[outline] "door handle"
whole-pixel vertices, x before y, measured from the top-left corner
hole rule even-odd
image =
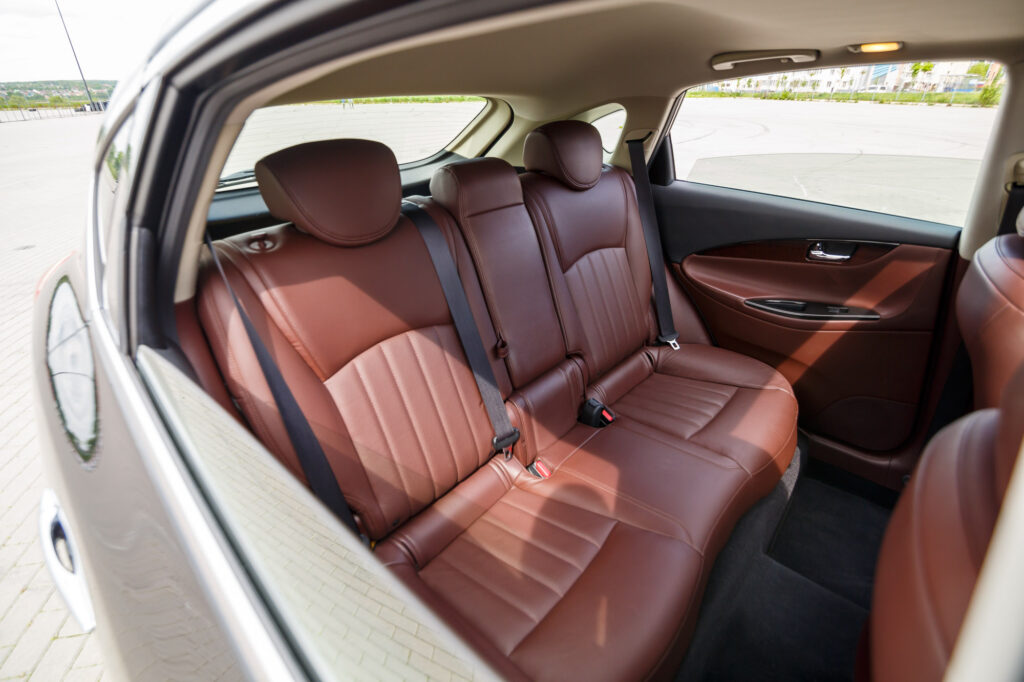
[[[90,595],[75,542],[66,518],[52,489],[45,489],[41,496],[39,510],[39,532],[45,564],[58,591],[63,598],[69,610],[85,633],[91,632],[95,627],[95,616]]]
[[[856,248],[856,244],[827,245],[824,241],[813,242],[806,257],[811,260],[830,262],[842,262],[850,260]]]

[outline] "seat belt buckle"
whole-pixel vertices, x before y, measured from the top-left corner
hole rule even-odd
[[[510,459],[512,455],[512,446],[520,439],[520,431],[516,428],[512,426],[512,430],[504,436],[495,436],[492,440],[492,445],[494,452],[503,454],[506,460]]]
[[[537,459],[526,469],[536,477],[542,479],[548,479],[553,473],[542,460]]]
[[[580,409],[578,420],[583,424],[597,428],[602,428],[614,422],[616,417],[612,411],[599,401],[593,398],[589,398],[583,404]]]
[[[673,350],[679,350],[680,346],[677,340],[679,335],[677,333],[670,336],[663,336],[659,335],[657,339],[659,342],[667,345]]]

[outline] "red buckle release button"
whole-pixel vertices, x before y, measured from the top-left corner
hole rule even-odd
[[[606,420],[606,424],[614,421],[615,417],[608,409],[601,409],[601,416]]]
[[[551,471],[542,461],[538,459],[534,463],[532,468],[536,474],[539,478],[546,479],[551,476]]]

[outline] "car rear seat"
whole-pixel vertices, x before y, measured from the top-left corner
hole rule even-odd
[[[720,455],[730,444],[698,448],[678,433],[627,420],[599,430],[574,423],[590,368],[569,350],[551,291],[519,289],[492,277],[493,262],[479,260],[486,249],[473,246],[482,282],[453,219],[431,200],[422,202],[446,234],[511,416],[525,435],[512,460],[490,453],[490,425],[423,242],[411,222],[399,213],[401,190],[394,156],[381,144],[352,140],[304,144],[271,155],[257,165],[257,179],[271,214],[295,224],[216,243],[233,285],[317,434],[344,493],[380,558],[508,678],[642,678],[671,666],[681,653],[709,567],[709,538],[722,536],[751,502],[751,473],[734,457]],[[200,280],[199,315],[230,393],[257,435],[301,480],[302,474],[229,296],[206,263]],[[522,247],[535,284],[547,285],[537,234],[520,199],[495,222],[495,234],[507,229],[509,263]],[[773,403],[753,401],[751,419],[784,434],[768,444],[768,459],[782,468],[793,450],[787,436],[795,427],[795,405],[771,413]],[[517,194],[501,180],[498,195],[482,192],[462,195],[468,211],[479,198],[486,211]],[[537,478],[524,468],[539,455],[557,467],[550,479]]]
[[[477,159],[450,165],[438,171],[430,183],[433,198],[455,216],[472,255],[515,391],[510,398],[525,438],[516,452],[526,466],[540,458],[554,473],[552,480],[577,480],[602,493],[601,505],[623,509],[629,505],[645,507],[678,523],[682,536],[710,560],[727,538],[735,519],[776,483],[796,448],[796,402],[784,379],[762,364],[729,351],[718,351],[731,362],[721,377],[708,373],[715,383],[672,385],[675,377],[666,377],[666,383],[681,395],[709,389],[722,392],[763,391],[769,398],[733,409],[754,424],[764,421],[777,435],[766,443],[765,464],[754,474],[737,461],[720,453],[730,447],[730,440],[702,440],[699,428],[693,440],[676,431],[662,431],[627,416],[600,430],[576,422],[585,387],[585,365],[568,349],[542,254],[541,240],[524,203],[522,187],[514,169],[501,159]],[[702,406],[681,403],[658,406],[665,421],[677,420],[687,424],[716,421]],[[738,376],[734,366],[751,367],[765,377],[770,387],[742,388],[727,383]],[[615,218],[617,206],[600,204],[608,195],[592,197],[593,228],[600,231],[605,208]],[[649,298],[635,301],[637,319],[648,319]],[[599,298],[615,294],[596,285],[592,294]],[[650,291],[650,277],[644,250],[646,285]],[[707,347],[683,345],[680,353]],[[562,317],[575,314],[570,300]],[[730,437],[742,440],[743,432]]]
[[[796,445],[797,402],[787,381],[774,369],[747,356],[705,344],[682,344],[679,350],[651,344],[657,333],[651,300],[651,277],[632,179],[623,169],[602,165],[601,138],[594,127],[576,120],[546,124],[528,135],[523,156],[528,172],[521,177],[527,205],[543,241],[547,268],[569,350],[582,358],[589,382],[587,394],[610,406],[633,430],[658,433],[686,442],[689,448],[735,462],[750,475],[749,499],[755,500],[772,488],[788,465]]]

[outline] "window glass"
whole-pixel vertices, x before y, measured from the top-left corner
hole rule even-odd
[[[259,159],[275,151],[301,143],[326,139],[355,138],[379,141],[391,148],[400,164],[421,160],[443,150],[481,112],[487,102],[483,98],[433,96],[429,97],[396,97],[347,100],[267,107],[254,111],[246,121],[221,174],[222,178],[237,172],[251,170]]]
[[[626,113],[624,109],[620,108],[591,122],[597,129],[600,135],[603,149],[605,153],[606,157],[612,153],[618,143],[621,136],[626,117]]]
[[[804,70],[714,82],[688,91],[671,131],[677,178],[691,181],[882,212],[962,226],[1005,82],[1004,68],[992,62],[925,62]]]

